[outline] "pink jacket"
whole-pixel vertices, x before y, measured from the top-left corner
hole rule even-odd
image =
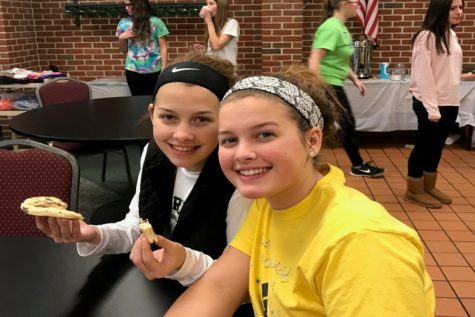
[[[454,31],[450,29],[450,50],[451,54],[444,53],[440,55],[437,54],[435,43],[435,37],[433,33],[429,31],[424,31],[420,32],[414,43],[412,52],[411,71],[411,79],[409,88],[415,98],[421,101],[426,109],[430,120],[437,120],[441,117],[438,106],[460,106],[459,88],[462,70],[462,51],[456,35]]]

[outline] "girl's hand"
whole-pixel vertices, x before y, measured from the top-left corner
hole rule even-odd
[[[125,40],[135,37],[135,35],[133,31],[132,27],[131,27],[119,35],[119,39]]]
[[[358,80],[360,79],[355,79],[354,84],[359,90],[361,95],[364,96],[366,91],[366,88],[362,81]]]
[[[73,220],[61,218],[49,217],[42,217],[36,216],[35,220],[37,228],[57,243],[68,243],[87,242],[97,244],[100,242],[101,236],[97,228],[87,224],[81,220]]]
[[[206,50],[206,46],[205,46],[201,44],[195,43],[194,45],[193,43],[192,49],[196,51],[203,52]]]
[[[203,7],[200,11],[199,15],[204,19],[206,23],[212,23],[212,16],[211,12],[207,7]]]
[[[150,244],[142,234],[137,240],[134,245],[131,252],[130,257],[131,260],[145,276],[149,280],[160,278],[170,275],[181,268],[186,258],[186,249],[180,244],[167,239],[159,235],[156,236],[155,244],[161,247],[161,249],[152,252]]]
[[[470,72],[465,73],[461,75],[461,79],[465,81],[471,81],[475,80],[475,75],[474,73],[470,71]]]
[[[438,113],[429,113],[428,118],[429,121],[437,123],[441,118],[441,116],[440,112],[436,112]]]

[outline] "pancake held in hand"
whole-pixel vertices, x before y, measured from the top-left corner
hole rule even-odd
[[[139,227],[142,233],[147,239],[150,242],[148,243],[153,243],[156,239],[156,235],[151,225],[148,220],[149,219],[140,219]]]
[[[36,216],[41,216],[61,218],[77,220],[84,220],[83,216],[79,213],[73,211],[67,210],[68,204],[59,199],[55,197],[41,196],[28,198],[22,202],[21,207],[22,210],[29,215]]]

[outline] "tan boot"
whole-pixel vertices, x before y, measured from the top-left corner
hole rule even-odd
[[[433,208],[441,208],[441,204],[439,200],[436,199],[424,191],[424,178],[422,177],[418,178],[414,178],[407,176],[407,190],[404,197],[405,200],[410,202],[424,207]]]
[[[437,172],[424,172],[424,191],[444,204],[448,204],[452,203],[452,199],[446,194],[439,190],[435,188],[437,177]]]

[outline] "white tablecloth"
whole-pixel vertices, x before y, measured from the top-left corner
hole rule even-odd
[[[93,99],[105,98],[114,97],[129,96],[131,95],[130,90],[124,77],[111,77],[107,78],[102,78],[87,82],[91,86],[92,96]]]
[[[375,132],[405,130],[417,130],[417,120],[412,108],[412,96],[409,90],[409,81],[396,81],[376,79],[363,80],[367,90],[365,96],[361,96],[358,90],[350,80],[345,83],[345,90],[347,94],[356,119],[356,128],[360,131],[371,131]],[[475,81],[462,81],[460,87],[461,104],[457,121],[461,127],[468,125],[475,126]]]
[[[105,78],[102,78],[87,82],[91,86],[92,96],[93,99],[114,97],[125,96],[130,96],[131,94],[125,78],[126,77],[109,77]],[[35,89],[41,85],[41,83],[29,83],[27,84],[18,84],[0,85],[0,93],[4,90],[27,89]]]
[[[360,131],[382,132],[387,131],[410,130],[416,130],[417,126],[417,120],[412,108],[412,96],[409,90],[409,80],[401,81],[396,81],[376,79],[363,80],[367,90],[365,96],[361,96],[356,88],[350,80],[345,83],[345,89],[351,104],[356,120],[356,128]],[[124,96],[130,96],[130,91],[124,77],[115,77],[111,78],[103,78],[88,82],[91,86],[93,98],[102,98]],[[462,81],[460,87],[461,104],[457,121],[461,127],[468,125],[475,126],[475,81]],[[475,147],[475,135],[472,139]]]

